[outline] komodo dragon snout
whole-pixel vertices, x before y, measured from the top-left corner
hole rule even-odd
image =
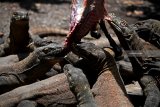
[[[55,59],[59,60],[62,59],[64,55],[63,52],[63,46],[59,44],[53,43],[49,44],[49,45],[37,48],[35,51],[37,53],[38,57],[38,58],[42,60],[42,59],[47,60],[57,60]]]

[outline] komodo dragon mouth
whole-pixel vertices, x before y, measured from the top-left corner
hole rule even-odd
[[[65,53],[63,51],[64,47],[63,46],[59,44],[52,43],[50,44],[49,45],[37,48],[37,52],[39,55],[39,59],[51,60],[55,60],[58,59],[58,60],[64,57]]]
[[[117,31],[122,33],[125,31],[123,31],[126,26],[127,29],[128,25],[127,22],[124,20],[118,17],[116,17],[114,13],[109,13],[109,15],[110,19],[108,19],[109,23],[111,23],[112,26],[117,30],[119,30]]]

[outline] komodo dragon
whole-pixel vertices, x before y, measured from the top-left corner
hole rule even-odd
[[[67,77],[68,83],[70,84],[70,88],[75,95],[77,99],[77,103],[78,107],[97,107],[96,103],[95,105],[95,100],[91,91],[90,88],[88,81],[86,77],[82,71],[81,69],[77,68],[70,64],[66,64],[63,69],[64,69],[64,72]],[[25,100],[21,101],[18,105],[18,107],[37,107],[37,105],[38,105],[36,101],[30,100]],[[52,104],[50,106],[52,107],[64,105],[66,104]],[[64,107],[68,107],[70,106],[66,106]],[[80,94],[77,94],[78,93]]]
[[[26,52],[34,50],[32,48],[34,47],[30,47],[29,43],[33,42],[36,47],[44,46],[48,44],[53,42],[53,41],[42,39],[42,37],[49,35],[55,35],[66,36],[68,32],[67,30],[62,29],[58,28],[44,27],[39,27],[33,28],[29,30],[29,14],[27,12],[23,11],[14,11],[12,15],[10,25],[10,32],[9,37],[5,40],[4,44],[1,44],[0,47],[0,56],[5,56],[11,54],[16,54],[20,52]],[[94,35],[99,35],[96,33],[94,33]],[[94,30],[95,32],[95,29]]]
[[[111,107],[122,106],[122,107],[125,106],[132,107],[132,105],[128,98],[127,97],[123,82],[121,78],[117,67],[115,62],[114,58],[113,58],[115,54],[113,50],[109,48],[104,48],[104,50],[95,46],[94,44],[90,43],[80,43],[82,44],[73,45],[72,47],[72,51],[79,56],[83,58],[83,59],[74,64],[75,66],[81,68],[86,75],[87,78],[92,88],[93,93],[95,97],[98,107],[108,107],[113,106]],[[79,93],[76,94],[79,95]],[[78,98],[81,99],[81,97]],[[93,82],[94,80],[94,84]],[[123,102],[122,100],[123,98]]]
[[[42,37],[47,35],[54,34],[65,36],[67,35],[68,31],[66,30],[56,28],[44,27],[38,27],[30,29],[30,32],[29,29],[29,14],[27,12],[23,11],[14,11],[12,15],[10,25],[10,31],[9,38],[8,36],[4,43],[0,45],[0,56],[4,56],[12,54],[16,54],[21,52],[29,52],[35,50],[29,44],[33,42],[35,46],[44,46],[50,43],[52,43],[52,41],[45,40],[40,37]]]
[[[86,77],[81,69],[77,68],[76,69],[73,65],[69,64],[66,64],[63,69],[66,76],[67,76],[67,81],[68,79],[69,85],[71,90],[74,94],[75,95],[78,102],[78,107],[97,107],[95,100],[91,91],[90,86]]]
[[[160,48],[160,21],[158,20],[153,19],[149,19],[147,20],[139,21],[134,24],[130,25],[132,27],[137,31],[140,36],[140,37],[149,42],[153,44],[159,48]]]
[[[20,52],[26,51],[30,48],[27,48],[27,46],[29,43],[31,38],[30,38],[28,30],[29,30],[29,17],[27,13],[23,12],[14,12],[12,15],[10,25],[10,32],[9,37],[5,40],[4,44],[1,44],[0,47],[0,56],[6,56],[4,55],[14,54]]]
[[[65,65],[64,68],[63,67],[66,77],[63,73],[35,83],[21,87],[15,89],[9,92],[0,95],[0,106],[6,107],[10,107],[13,106],[21,101],[21,100],[30,99],[34,98],[37,103],[41,105],[48,106],[53,105],[60,105],[67,104],[67,105],[75,103],[75,98],[71,92],[70,91],[69,86],[75,95],[77,99],[78,102],[79,100],[80,107],[89,107],[84,104],[90,104],[90,106],[94,104],[89,103],[93,101],[89,90],[89,86],[85,79],[80,79],[85,77],[80,72],[78,72],[81,67],[84,72],[90,84],[91,79],[88,79],[89,76],[96,79],[97,80],[92,86],[91,86],[94,98],[98,107],[132,107],[132,105],[126,95],[125,89],[117,69],[116,64],[113,57],[111,56],[109,52],[95,46],[94,44],[90,43],[82,43],[77,45],[73,43],[72,51],[76,54],[83,58],[84,59],[80,59],[77,63],[73,64],[77,67],[78,67],[78,71],[74,71],[77,70],[77,69],[71,65]],[[77,77],[77,73],[80,73],[81,77]],[[67,83],[66,75],[69,80]],[[84,84],[80,87],[79,89],[80,84]],[[84,89],[86,89],[89,91],[84,91]]]
[[[44,76],[44,74],[50,70],[54,64],[58,62],[63,57],[63,53],[62,55],[61,50],[64,48],[60,45],[56,44],[53,43],[46,46],[40,47],[35,49],[29,56],[22,60],[18,62],[13,64],[3,65],[0,66],[0,88],[2,93],[2,91],[3,87],[5,92],[6,90],[4,89],[8,89],[9,86],[12,89],[18,86],[31,83],[35,81],[39,78],[43,76]]]
[[[158,84],[159,86],[158,80],[156,83],[156,78],[153,76],[147,73],[147,71],[144,67],[144,64],[148,62],[149,61],[153,61],[152,59],[153,56],[154,58],[153,53],[151,56],[148,52],[147,54],[147,51],[152,50],[158,50],[158,48],[151,44],[146,42],[140,38],[135,30],[135,29],[128,25],[128,23],[124,20],[119,17],[115,16],[114,14],[110,14],[110,18],[108,21],[111,25],[113,29],[117,35],[118,39],[119,37],[120,42],[125,50],[128,51],[130,51],[135,50],[132,52],[137,51],[143,53],[142,56],[130,55],[128,52],[128,57],[129,57],[133,68],[139,67],[137,68],[139,69],[133,69],[134,72],[142,86],[144,91],[144,95],[146,96],[146,100],[144,106],[145,107],[158,107],[160,102],[160,91],[158,88]],[[156,61],[156,60],[154,61],[155,63]],[[155,57],[154,59],[156,59]]]

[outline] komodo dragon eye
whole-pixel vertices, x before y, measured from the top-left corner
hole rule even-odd
[[[16,12],[14,12],[13,15],[18,15],[18,13]]]
[[[52,50],[50,48],[46,48],[42,51],[46,54]]]
[[[123,22],[122,20],[120,24],[122,27],[126,27],[127,26],[127,22],[123,20]]]
[[[14,18],[18,16],[18,14],[19,13],[15,12],[12,14],[12,18]]]

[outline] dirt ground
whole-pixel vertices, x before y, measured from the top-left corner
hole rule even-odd
[[[9,28],[11,15],[13,11],[21,10],[26,11],[28,11],[30,15],[30,30],[31,30],[38,27],[46,27],[59,28],[68,30],[69,28],[70,16],[71,10],[70,5],[71,7],[71,0],[44,0],[46,1],[40,0],[0,0],[0,33],[2,33],[5,35],[0,41],[1,44],[5,38],[9,35]],[[148,19],[149,18],[153,18],[158,19],[160,15],[159,10],[159,0],[152,0],[152,2],[144,0],[105,0],[105,7],[107,8],[108,12],[112,12],[128,21],[130,23],[134,23],[138,20]],[[93,43],[102,47],[104,46],[108,46],[108,41],[103,35],[99,40],[93,39],[92,40]],[[51,39],[56,42],[61,43],[64,41],[65,37],[55,36],[57,37],[51,36],[53,37],[49,37],[46,39]],[[89,39],[85,40],[83,41],[89,41],[87,40]],[[112,36],[112,32],[110,32],[111,34]]]
[[[69,22],[71,9],[70,8],[71,0],[44,0],[46,1],[40,0],[0,0],[0,25],[0,32],[5,33],[3,34],[8,35],[9,33],[9,26],[11,14],[13,11],[20,10],[28,11],[30,14],[30,29],[31,29],[38,26],[45,26],[61,28],[66,29],[68,30],[69,26]],[[105,5],[108,9],[108,12],[113,12],[117,15],[125,19],[130,23],[134,23],[136,21],[140,19],[145,19],[155,17],[153,18],[158,18],[158,10],[155,10],[158,8],[159,10],[159,6],[155,5],[157,3],[153,3],[143,0],[105,0]],[[155,0],[151,0],[155,2],[157,1]]]

